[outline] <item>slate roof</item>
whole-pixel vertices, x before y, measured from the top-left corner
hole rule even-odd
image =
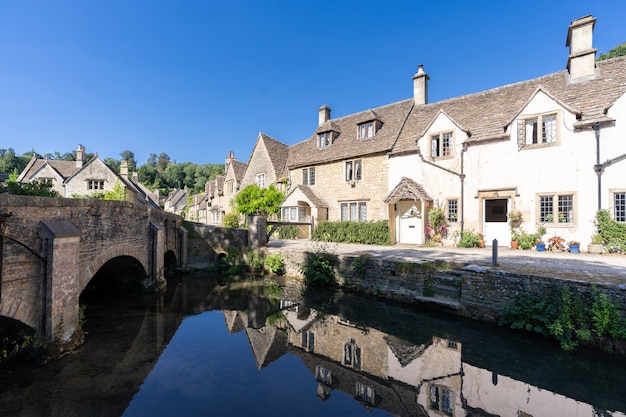
[[[626,92],[626,56],[596,62],[597,78],[571,83],[567,69],[530,80],[504,86],[481,92],[423,105],[417,105],[413,108],[405,126],[391,154],[413,152],[417,150],[415,141],[425,133],[439,113],[444,113],[448,117],[470,136],[467,142],[471,143],[494,140],[509,140],[509,135],[505,130],[537,92],[542,91],[565,107],[577,114],[578,120],[574,127],[580,127],[598,122],[609,121],[606,112],[620,96]]]
[[[287,161],[289,153],[289,146],[284,144],[273,138],[261,132],[259,135],[267,150],[269,156],[277,179],[286,178],[288,175],[288,171],[286,168]]]
[[[403,200],[426,201],[432,201],[432,199],[421,185],[410,178],[403,177],[398,184],[388,195],[383,201],[388,204],[392,202]]]
[[[64,180],[70,177],[80,170],[82,168],[76,166],[76,161],[55,160],[39,159],[33,156],[19,178],[21,182],[24,178],[28,178],[34,175],[45,166],[48,165],[57,172]]]
[[[295,192],[296,190],[300,190],[309,200],[313,205],[315,207],[328,207],[328,205],[318,196],[315,193],[309,186],[301,185],[296,185],[288,194],[283,201],[287,200],[289,196]]]
[[[247,163],[246,163],[236,160],[231,161],[231,162],[236,181],[240,183],[245,174],[245,172],[247,168]]]
[[[392,149],[411,109],[414,105],[414,100],[410,99],[327,121],[317,128],[314,134],[308,139],[290,147],[287,164],[288,168],[293,169],[298,167],[328,162],[366,155],[388,152]],[[382,125],[373,138],[358,140],[358,124],[377,119]],[[317,134],[331,130],[339,134],[331,145],[322,149],[317,148]]]

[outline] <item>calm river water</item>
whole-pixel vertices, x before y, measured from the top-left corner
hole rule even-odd
[[[275,416],[279,415],[308,416],[568,416],[626,416],[626,360],[591,352],[564,352],[553,342],[527,337],[490,325],[472,322],[442,313],[387,303],[374,298],[327,291],[304,294],[296,283],[275,278],[259,280],[234,279],[226,281],[202,276],[184,276],[171,281],[166,295],[120,294],[87,289],[80,301],[87,305],[86,341],[81,349],[42,366],[16,362],[0,368],[0,416]]]

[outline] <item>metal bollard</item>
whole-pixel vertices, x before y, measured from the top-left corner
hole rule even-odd
[[[498,241],[497,239],[493,239],[492,244],[492,264],[493,266],[497,266],[498,264]]]

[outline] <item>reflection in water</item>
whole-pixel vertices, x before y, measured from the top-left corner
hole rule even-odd
[[[625,416],[626,394],[622,380],[626,367],[624,360],[594,353],[562,352],[556,344],[542,339],[531,339],[492,326],[463,320],[439,312],[419,311],[367,297],[320,291],[303,296],[296,283],[285,281],[280,291],[266,281],[220,284],[207,278],[186,278],[177,285],[171,285],[166,296],[119,297],[86,294],[88,334],[83,350],[40,368],[16,365],[0,370],[0,415],[101,416],[271,415],[282,414],[305,416],[329,415],[460,416]]]

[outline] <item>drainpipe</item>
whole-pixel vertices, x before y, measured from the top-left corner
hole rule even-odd
[[[595,133],[596,143],[596,165],[594,166],[594,170],[597,176],[597,196],[598,200],[597,202],[599,211],[601,208],[601,178],[604,168],[600,161],[600,123],[594,123],[593,129]]]
[[[462,172],[458,173],[454,171],[438,165],[432,162],[425,159],[424,158],[419,147],[418,147],[417,151],[418,155],[423,163],[430,165],[454,175],[460,177],[461,187],[461,219],[460,223],[461,227],[461,234],[464,230],[464,181],[465,177],[464,170],[464,154],[468,148],[468,144],[463,142],[462,147],[462,151],[460,156],[461,164],[461,171]]]

